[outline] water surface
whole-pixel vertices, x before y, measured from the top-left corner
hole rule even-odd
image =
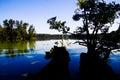
[[[42,69],[50,60],[47,60],[43,57],[45,57],[45,52],[50,50],[55,44],[53,44],[57,41],[59,42],[58,46],[61,46],[61,40],[48,40],[44,41],[31,41],[27,42],[27,41],[13,43],[5,42],[0,42],[0,80],[24,80],[26,74],[31,73],[36,73]],[[71,76],[74,78],[75,74],[73,73],[77,73],[79,71],[80,61],[80,56],[81,52],[87,52],[87,49],[84,47],[77,44],[74,44],[75,40],[65,40],[64,42],[66,46],[68,52],[69,52],[71,60],[69,64],[69,68]],[[117,73],[120,73],[120,68],[119,70],[120,64],[120,55],[119,53],[117,54],[111,55],[111,58],[108,63],[112,66],[113,70]]]

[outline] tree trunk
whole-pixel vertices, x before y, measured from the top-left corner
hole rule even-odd
[[[87,46],[88,51],[87,52],[88,55],[95,58],[95,57],[98,58],[100,56],[96,53],[95,48],[93,45],[89,44]]]
[[[87,53],[90,54],[94,54],[95,52],[95,47],[93,45],[89,44],[87,46],[88,50]]]
[[[62,34],[62,47],[64,47],[64,34]]]

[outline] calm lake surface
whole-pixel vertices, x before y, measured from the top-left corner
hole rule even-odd
[[[44,41],[34,41],[26,42],[26,41],[14,43],[2,42],[0,42],[0,80],[24,80],[26,75],[29,73],[36,73],[42,69],[50,60],[47,60],[43,57],[45,57],[45,52],[50,50],[55,44],[53,44],[57,41],[59,42],[58,46],[61,46],[60,42],[62,41],[60,40],[48,40]],[[80,63],[79,65],[80,60],[80,56],[81,52],[87,52],[87,51],[86,47],[81,46],[77,44],[75,44],[73,43],[77,40],[65,40],[64,42],[66,45],[67,51],[69,52],[71,60],[69,64],[69,68],[71,76],[75,76],[75,72],[76,74],[79,70],[79,69]],[[110,58],[108,62],[108,63],[113,69],[116,73],[120,74],[120,53],[116,52],[118,53],[111,54]]]

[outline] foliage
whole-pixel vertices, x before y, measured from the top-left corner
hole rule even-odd
[[[35,30],[33,26],[33,25],[28,26],[30,25],[29,24],[25,22],[23,24],[23,21],[20,21],[16,20],[16,21],[12,19],[7,20],[7,19],[3,21],[3,26],[0,26],[0,35],[1,39],[0,40],[3,41],[13,41],[24,40],[28,40],[34,38],[32,37],[36,37],[34,36],[35,34]],[[29,27],[29,28],[27,31],[27,27]]]
[[[62,31],[63,35],[62,33],[62,44],[61,42],[62,46],[65,46],[63,41],[64,37],[64,33],[65,34],[71,29],[69,27],[65,26],[66,21],[65,23],[65,21],[61,22],[62,21],[56,21],[56,17],[54,17],[49,19],[48,19],[47,23],[49,23],[50,27],[50,29],[54,29],[60,31],[58,32]]]
[[[83,41],[84,42],[79,42],[79,44],[86,45],[88,49],[88,52],[87,53],[89,54],[98,56],[103,55],[103,59],[105,62],[108,58],[111,50],[118,48],[119,48],[118,45],[119,47],[118,43],[119,43],[116,39],[115,41],[116,36],[117,36],[119,40],[119,38],[117,34],[116,33],[120,33],[120,31],[118,31],[118,29],[115,34],[109,33],[108,34],[109,30],[109,29],[112,25],[112,23],[113,25],[116,18],[119,18],[120,14],[119,12],[120,10],[120,4],[117,4],[114,2],[108,4],[103,0],[102,1],[98,0],[78,0],[77,6],[78,4],[78,9],[76,9],[75,14],[74,16],[73,14],[73,20],[77,21],[81,19],[83,20],[83,25],[82,27],[78,27],[78,31],[77,29],[76,34],[86,34],[86,39],[87,37],[86,41],[84,38]],[[114,37],[111,37],[112,36]],[[112,40],[113,39],[115,40]]]
[[[67,33],[70,29],[69,27],[65,26],[66,21],[60,22],[62,21],[56,21],[56,17],[55,17],[48,19],[47,23],[49,23],[50,27],[50,29],[54,29],[60,31],[58,32],[62,31],[63,34]]]
[[[28,30],[28,38],[31,39],[36,36],[35,31],[35,27],[34,29],[33,25],[30,25],[29,29]]]
[[[114,32],[109,33],[109,29],[114,23],[115,19],[119,18],[120,14],[120,4],[116,4],[115,2],[108,3],[108,4],[103,0],[78,0],[77,4],[78,6],[78,7],[75,11],[75,15],[72,16],[73,20],[77,21],[81,20],[83,21],[82,26],[77,27],[76,31],[73,33],[78,36],[79,35],[84,35],[86,36],[80,39],[83,39],[76,42],[79,43],[79,44],[87,47],[88,51],[87,53],[91,55],[91,56],[100,57],[106,62],[109,57],[111,50],[115,49],[120,47],[119,40],[120,42],[119,34],[120,36],[120,28]],[[58,21],[56,21],[56,17],[54,17],[50,19],[46,22],[50,24],[50,29],[55,29],[63,32],[63,34],[68,32],[70,28],[65,26],[65,20],[64,22]]]

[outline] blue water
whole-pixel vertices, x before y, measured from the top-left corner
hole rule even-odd
[[[115,73],[119,74],[120,76],[120,52],[115,52],[115,53],[110,55],[110,57],[108,61],[108,64],[111,66]]]
[[[0,80],[24,80],[25,76],[29,73],[36,73],[42,69],[50,60],[47,60],[43,57],[45,57],[45,52],[50,50],[51,48],[57,40],[50,40],[48,41],[36,41],[35,46],[36,47],[32,50],[31,51],[29,47],[27,47],[28,49],[27,53],[24,54],[24,53],[18,55],[13,57],[9,56],[5,56],[5,51],[4,49],[0,56]],[[86,52],[87,50],[86,48],[77,44],[70,44],[72,45],[67,45],[67,47],[66,47],[68,52],[69,52],[71,60],[69,64],[70,75],[72,75],[72,77],[76,75],[75,73],[78,73],[80,64],[79,65],[80,61],[80,56],[81,52]],[[115,72],[120,74],[120,54],[118,53],[119,54],[111,55],[111,59],[108,62],[108,64],[110,64]],[[68,40],[70,41],[65,41],[66,44],[66,42],[70,42],[74,43],[76,41],[74,40]],[[62,45],[57,45],[60,46]]]

